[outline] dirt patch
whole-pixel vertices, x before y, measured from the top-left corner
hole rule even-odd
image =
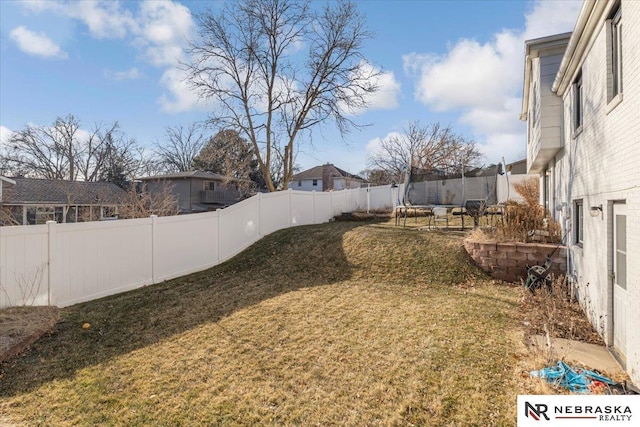
[[[52,332],[53,329],[59,318],[59,311],[57,307],[49,306],[23,306],[19,307],[11,307],[0,310],[0,362],[7,360],[23,352],[32,344],[45,334]]]
[[[391,214],[388,212],[369,212],[371,213],[363,212],[346,212],[348,213],[343,213],[334,217],[335,222],[336,221],[382,221],[389,220]]]

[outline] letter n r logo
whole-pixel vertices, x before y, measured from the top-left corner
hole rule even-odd
[[[525,416],[530,417],[537,421],[539,421],[543,416],[545,420],[550,420],[546,413],[548,410],[548,406],[545,404],[535,404],[533,405],[525,401]]]

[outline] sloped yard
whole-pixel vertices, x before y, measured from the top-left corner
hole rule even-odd
[[[515,396],[522,392],[523,333],[518,312],[521,294],[517,288],[493,281],[472,265],[462,247],[461,237],[402,229],[385,224],[335,223],[285,230],[265,238],[233,260],[216,268],[159,285],[61,310],[57,331],[37,342],[27,354],[0,365],[0,411],[8,422],[18,425],[168,425],[515,425]]]

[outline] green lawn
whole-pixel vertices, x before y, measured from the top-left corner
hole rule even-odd
[[[209,270],[143,289],[63,309],[56,333],[37,342],[28,353],[0,366],[0,413],[16,425],[120,425],[124,426],[263,425],[515,425],[516,394],[522,393],[518,362],[522,357],[523,332],[517,317],[521,290],[491,280],[473,265],[462,248],[461,237],[452,234],[424,232],[393,226],[388,223],[335,223],[284,230],[268,236],[231,261]],[[88,330],[81,327],[85,321],[92,325]]]

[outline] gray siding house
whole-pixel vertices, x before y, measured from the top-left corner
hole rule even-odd
[[[245,189],[254,187],[252,182],[223,176],[215,173],[200,171],[190,171],[139,178],[143,185],[143,191],[154,192],[170,191],[178,200],[180,214],[204,212],[211,211],[231,205],[240,201],[244,197]]]

